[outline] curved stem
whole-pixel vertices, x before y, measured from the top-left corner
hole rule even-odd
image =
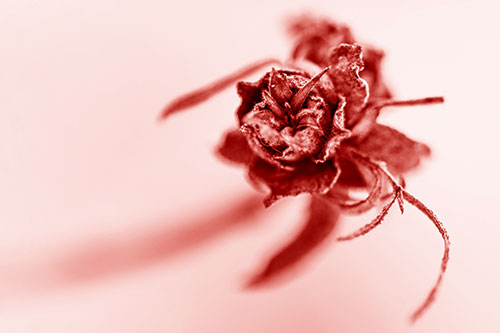
[[[429,218],[433,223],[441,235],[444,243],[444,248],[440,272],[438,277],[423,303],[415,310],[410,319],[412,323],[419,319],[434,301],[438,290],[442,282],[445,271],[446,271],[449,258],[450,244],[449,236],[442,222],[438,218],[433,211],[398,184],[394,177],[390,173],[383,162],[377,162],[353,150],[347,151],[352,157],[369,165],[376,166],[380,172],[384,175],[394,188],[394,197],[383,209],[379,215],[371,222],[352,234],[339,240],[346,240],[354,238],[367,233],[381,223],[382,219],[386,215],[388,210],[397,198],[402,211],[402,200],[400,196],[409,203],[414,206]]]
[[[337,237],[337,241],[348,241],[366,234],[372,230],[379,225],[380,225],[385,216],[387,215],[389,210],[395,202],[398,195],[396,192],[390,201],[385,205],[380,213],[369,223],[357,230],[348,235],[344,236]]]

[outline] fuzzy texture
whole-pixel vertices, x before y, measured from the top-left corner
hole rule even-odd
[[[331,235],[341,214],[361,214],[379,205],[383,206],[379,214],[368,224],[346,236],[336,237],[337,241],[351,240],[367,233],[382,223],[390,208],[397,202],[402,214],[405,200],[416,207],[433,222],[442,236],[445,248],[439,277],[424,302],[411,317],[412,321],[417,320],[434,300],[446,268],[449,255],[449,237],[442,224],[433,212],[404,188],[404,174],[418,166],[423,158],[429,155],[430,149],[427,145],[414,141],[399,131],[376,122],[380,113],[386,106],[406,106],[439,103],[445,101],[441,96],[401,101],[393,100],[381,73],[382,51],[358,44],[347,26],[308,16],[303,16],[289,23],[289,31],[295,41],[291,54],[291,61],[279,69],[271,68],[256,82],[237,82],[237,91],[242,101],[236,111],[237,127],[224,134],[216,153],[227,161],[246,167],[250,182],[259,189],[266,188],[268,192],[263,201],[266,207],[285,197],[306,193],[312,196],[303,230],[264,264],[262,269],[249,280],[248,287],[260,286],[278,277],[301,261]],[[169,104],[162,114],[163,117],[201,102],[249,73],[279,62],[268,60],[258,62],[180,98]],[[352,199],[352,190],[363,190],[367,193],[364,199]]]

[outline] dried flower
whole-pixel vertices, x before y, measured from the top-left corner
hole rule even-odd
[[[396,201],[403,214],[405,200],[424,213],[436,226],[443,238],[445,248],[439,278],[424,302],[411,317],[415,321],[433,301],[447,265],[449,250],[448,234],[434,213],[404,188],[404,174],[418,165],[422,157],[427,156],[431,151],[426,145],[412,140],[393,128],[378,123],[377,118],[383,107],[439,103],[443,102],[442,96],[396,102],[383,80],[380,68],[383,53],[375,48],[358,46],[348,27],[325,20],[304,16],[290,23],[289,31],[296,40],[290,62],[277,69],[272,68],[257,82],[238,82],[237,89],[242,101],[237,110],[238,128],[226,133],[218,148],[218,154],[227,160],[245,166],[250,179],[255,186],[269,189],[263,203],[267,206],[284,197],[307,193],[312,194],[310,212],[303,230],[286,246],[271,258],[261,271],[250,280],[249,287],[267,282],[298,262],[330,235],[341,213],[361,214],[381,203],[385,203],[380,213],[368,224],[346,236],[337,237],[338,241],[350,240],[365,234],[380,224]],[[254,64],[205,87],[184,96],[169,104],[162,114],[162,118],[203,101],[252,72],[280,62],[269,59]],[[368,194],[363,200],[351,198],[351,190],[365,190]]]

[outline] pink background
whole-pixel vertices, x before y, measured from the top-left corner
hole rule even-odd
[[[107,1],[3,0],[0,5],[0,332],[450,332],[500,332],[499,304],[500,292],[498,193],[500,158],[498,154],[499,130],[498,85],[500,53],[498,7],[488,0],[464,1],[273,1]],[[290,45],[283,31],[283,18],[306,9],[349,23],[359,39],[387,50],[384,72],[399,98],[445,95],[446,105],[388,109],[381,120],[432,146],[434,154],[419,171],[407,178],[409,190],[430,206],[446,224],[452,240],[450,267],[436,303],[414,327],[407,325],[407,317],[423,299],[437,275],[443,243],[431,223],[409,206],[403,218],[394,210],[379,229],[361,239],[341,244],[329,243],[286,284],[256,292],[241,292],[242,281],[271,253],[299,229],[304,197],[287,199],[245,225],[209,233],[192,247],[175,246],[156,254],[159,234],[175,244],[176,231],[220,222],[213,212],[236,203],[239,199],[254,192],[245,181],[242,170],[221,164],[211,153],[222,132],[234,125],[234,110],[239,100],[233,88],[203,105],[159,125],[155,117],[169,99],[251,62],[269,56],[285,58]],[[376,213],[343,220],[339,233],[353,230]]]

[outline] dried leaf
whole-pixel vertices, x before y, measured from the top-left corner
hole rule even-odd
[[[416,167],[419,163],[421,158],[430,154],[430,148],[426,145],[412,140],[400,132],[390,127],[376,123],[372,128],[370,132],[363,141],[353,144],[359,152],[370,157],[371,159],[385,162],[392,174],[399,175],[408,171]]]

